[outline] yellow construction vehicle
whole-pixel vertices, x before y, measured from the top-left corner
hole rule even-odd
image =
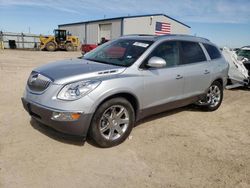
[[[77,50],[77,49],[80,45],[80,43],[78,37],[69,35],[66,30],[63,30],[57,29],[55,30],[54,31],[54,36],[44,36],[40,35],[40,49],[43,50],[53,51],[61,49],[63,50],[72,51]]]

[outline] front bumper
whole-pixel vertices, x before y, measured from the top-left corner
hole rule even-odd
[[[30,115],[31,116],[40,122],[60,132],[72,135],[81,136],[86,137],[91,122],[92,114],[85,114],[83,112],[78,120],[70,121],[61,121],[53,120],[51,119],[53,112],[58,112],[58,110],[53,109],[37,104],[30,102],[23,98],[21,99],[24,108]]]

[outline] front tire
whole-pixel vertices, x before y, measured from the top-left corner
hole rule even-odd
[[[135,113],[133,108],[131,104],[126,99],[122,98],[114,98],[107,101],[100,105],[100,106],[96,111],[93,117],[90,128],[89,133],[90,136],[93,140],[97,146],[104,148],[112,147],[121,143],[128,137],[134,126],[135,118]]]
[[[56,50],[56,44],[54,42],[50,42],[46,44],[46,47],[47,51],[51,51],[51,52]]]
[[[197,102],[196,104],[202,108],[207,111],[213,111],[217,110],[220,106],[222,102],[223,98],[223,87],[221,83],[217,81],[214,81],[208,89],[208,90],[204,99]]]

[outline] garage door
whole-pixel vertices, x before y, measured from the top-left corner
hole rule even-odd
[[[101,40],[101,38],[105,38],[106,40],[110,40],[111,38],[111,32],[112,24],[100,24],[99,27],[100,30],[99,35],[99,43]]]

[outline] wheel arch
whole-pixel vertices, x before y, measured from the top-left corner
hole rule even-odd
[[[135,117],[137,118],[137,114],[138,116],[140,106],[138,98],[133,94],[132,94],[128,92],[117,92],[119,93],[115,93],[105,97],[105,98],[101,100],[95,109],[95,111],[98,109],[100,105],[101,105],[105,102],[113,98],[117,98],[120,97],[124,98],[130,102],[133,108],[135,113]]]
[[[220,86],[224,87],[224,82],[222,78],[219,77],[217,78],[214,80],[213,80],[211,84],[216,81],[217,81],[222,85]]]

